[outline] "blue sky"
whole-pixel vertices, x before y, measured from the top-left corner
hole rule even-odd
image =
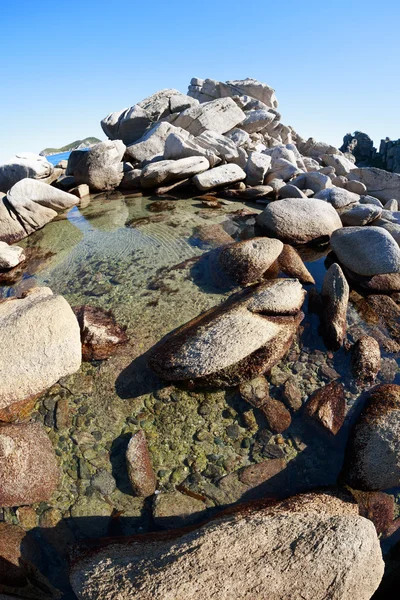
[[[185,92],[192,76],[222,80],[254,77],[271,85],[276,91],[283,122],[293,126],[301,135],[340,145],[344,133],[358,129],[369,133],[378,145],[381,137],[400,138],[400,37],[399,33],[400,7],[398,0],[338,0],[334,2],[253,0],[249,2],[229,0],[180,1],[71,0],[67,2],[24,0],[0,0],[2,50],[0,62],[2,89],[0,97],[0,162],[19,151],[38,152],[47,146],[59,147],[76,139],[88,136],[104,137],[99,122],[106,114],[132,105],[159,89],[172,87]]]

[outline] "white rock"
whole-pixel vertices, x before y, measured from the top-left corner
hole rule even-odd
[[[249,111],[245,111],[246,118],[241,125],[241,129],[249,133],[253,133],[262,131],[265,127],[275,119],[275,115],[267,110],[253,110]]]
[[[354,164],[341,154],[324,154],[321,158],[326,165],[334,168],[337,175],[342,176],[347,176],[350,172],[356,168]]]
[[[390,172],[376,168],[370,167],[365,168],[357,168],[351,171],[350,177],[348,178],[363,182],[367,188],[368,194],[373,196],[384,202],[393,199],[400,200],[400,174]]]
[[[142,171],[140,180],[142,187],[147,188],[155,187],[184,179],[189,178],[208,169],[210,165],[207,159],[203,157],[191,157],[178,160],[166,160],[148,164]]]
[[[101,121],[101,126],[104,132],[110,140],[122,140],[125,145],[131,144],[141,138],[146,130],[152,122],[149,115],[144,109],[137,105],[117,112],[111,113]]]
[[[360,195],[349,192],[343,188],[339,188],[332,186],[332,187],[322,190],[315,195],[315,198],[329,202],[335,209],[340,209],[354,205],[360,203]]]
[[[195,138],[196,142],[205,149],[215,153],[219,156],[226,162],[234,162],[238,160],[239,156],[239,151],[235,143],[227,137],[214,131],[207,130]]]
[[[141,164],[155,159],[164,157],[166,140],[171,133],[175,133],[184,139],[189,137],[188,133],[182,129],[165,122],[158,123],[148,131],[136,142],[130,145],[126,149],[126,155],[135,163]]]
[[[312,171],[299,175],[294,179],[290,183],[301,189],[311,189],[316,194],[322,190],[332,187],[332,182],[330,178],[326,175],[317,171]]]
[[[362,183],[358,181],[352,180],[345,182],[344,186],[346,190],[360,195],[364,195],[367,193],[367,189],[365,185]]]
[[[5,242],[0,242],[0,269],[8,269],[12,268],[16,266],[25,260],[25,256],[24,249],[18,246],[10,246]]]
[[[214,150],[204,148],[203,146],[198,143],[196,138],[185,131],[183,136],[177,129],[177,131],[169,134],[165,142],[164,157],[167,160],[176,160],[196,156],[201,156],[205,158],[209,161],[211,167],[216,166],[221,160]]]
[[[175,126],[183,128],[196,137],[206,130],[211,130],[220,133],[225,133],[243,122],[246,117],[244,113],[231,98],[221,98],[216,100],[195,106],[185,110],[178,117],[174,123]]]
[[[53,165],[43,156],[28,152],[17,154],[5,163],[0,165],[0,191],[5,193],[16,183],[22,179],[27,178],[31,178],[39,180],[45,180],[50,179],[54,171]]]
[[[146,111],[152,121],[157,121],[170,114],[170,99],[175,96],[181,93],[175,89],[164,89],[155,93],[138,103],[138,106]]]
[[[250,152],[248,158],[247,163],[245,168],[246,176],[246,185],[253,186],[262,185],[264,181],[264,178],[271,164],[271,157],[267,155],[257,152]]]
[[[246,173],[237,164],[229,164],[225,165],[219,166],[193,177],[193,182],[200,191],[207,191],[216,187],[231,184],[242,181],[246,178]]]

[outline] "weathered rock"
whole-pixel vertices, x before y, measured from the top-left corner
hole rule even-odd
[[[136,105],[143,109],[144,109],[151,119],[152,121],[156,121],[170,115],[171,98],[177,95],[182,96],[178,90],[169,88],[160,90],[143,100]]]
[[[306,267],[298,252],[291,246],[287,244],[284,244],[282,251],[278,258],[278,264],[281,271],[291,277],[297,278],[302,284],[315,284],[315,281],[313,277]]]
[[[367,193],[367,189],[365,185],[359,181],[351,180],[346,182],[344,186],[347,191],[358,194],[359,195],[364,195]]]
[[[37,423],[29,423],[27,424],[9,424],[0,426],[0,506],[10,506],[29,505],[37,502],[49,500],[59,482],[59,470],[52,445],[43,426]]]
[[[189,96],[178,93],[180,94],[175,94],[170,97],[169,102],[170,113],[179,113],[188,108],[195,106],[199,103],[196,99],[192,98]]]
[[[166,160],[148,164],[142,171],[140,180],[142,188],[151,188],[192,177],[193,176],[209,169],[210,164],[206,158],[201,156],[197,157],[184,158],[177,160]]]
[[[67,174],[73,175],[77,185],[83,184],[87,184],[92,191],[107,191],[112,190],[119,186],[123,178],[123,165],[122,161],[126,148],[124,143],[120,140],[115,140],[98,143],[87,151],[73,151],[69,157]]]
[[[384,209],[387,210],[394,211],[398,211],[399,209],[399,204],[398,200],[394,199],[390,199],[392,200],[388,200],[384,205]]]
[[[267,422],[268,429],[274,433],[281,433],[290,427],[291,423],[291,417],[290,413],[283,403],[278,400],[269,397],[268,396],[258,408],[263,412]]]
[[[89,195],[90,193],[90,189],[88,185],[86,184],[82,184],[77,186],[70,189],[69,193],[76,196],[77,198],[81,199]]]
[[[132,144],[142,137],[146,130],[152,122],[148,113],[138,105],[136,105],[129,108],[116,112],[111,113],[101,121],[101,126],[104,132],[110,140],[121,140],[126,145]]]
[[[302,396],[298,385],[293,377],[290,377],[285,381],[282,392],[282,396],[283,400],[288,407],[294,412],[299,410],[302,406]]]
[[[193,182],[200,191],[207,191],[217,187],[229,185],[237,182],[242,181],[246,178],[246,174],[237,164],[228,164],[226,165],[218,166],[193,177]]]
[[[364,195],[360,197],[360,203],[363,204],[372,204],[381,208],[383,208],[383,205],[381,201],[377,198],[373,196],[369,195]]]
[[[345,416],[346,405],[343,384],[334,381],[329,384],[315,391],[310,397],[305,406],[305,412],[308,416],[313,418],[332,434],[336,435],[343,424]]]
[[[224,248],[219,255],[218,260],[219,267],[234,281],[240,285],[246,285],[261,279],[266,271],[270,268],[282,251],[283,245],[279,240],[264,238],[254,238],[235,243]]]
[[[165,149],[166,141],[168,137],[171,133],[175,133],[181,137],[189,136],[184,130],[166,122],[161,122],[156,124],[149,130],[136,142],[127,146],[126,153],[127,159],[135,163],[143,164],[143,163],[163,158]]]
[[[241,293],[233,296],[220,306],[215,307],[184,325],[161,341],[154,349],[149,361],[151,368],[160,376],[168,380],[194,380],[199,384],[227,386],[236,385],[270,369],[287,352],[302,317],[299,311],[304,299],[305,292],[296,280],[272,280],[245,290]]]
[[[364,204],[353,204],[350,209],[340,214],[341,219],[343,224],[347,226],[362,226],[371,223],[380,217],[382,213],[382,209],[374,205]]]
[[[304,156],[316,159],[320,158],[325,155],[335,155],[339,154],[338,149],[326,143],[317,141],[313,138],[309,138],[308,140],[302,143],[298,144],[300,153]]]
[[[352,271],[359,275],[373,276],[380,274],[400,272],[400,250],[398,245],[391,235],[384,228],[373,226],[367,227],[349,227],[337,230],[332,234],[331,241],[331,246],[336,255],[341,263]]]
[[[194,137],[196,143],[205,149],[216,154],[224,160],[225,162],[238,164],[239,158],[239,149],[231,139],[215,131],[206,130],[195,138]]]
[[[381,490],[400,486],[400,386],[387,384],[375,387],[371,392],[360,415],[353,428],[347,446],[342,475],[342,480],[352,488],[360,490]]]
[[[285,184],[279,191],[279,196],[281,199],[290,198],[305,198],[307,197],[299,188],[292,184]]]
[[[354,376],[359,380],[363,382],[371,382],[374,380],[380,369],[381,363],[381,356],[379,344],[375,339],[370,336],[365,335],[360,338],[356,342],[352,348],[352,367]]]
[[[58,189],[45,183],[31,179],[23,179],[12,187],[7,194],[7,199],[10,204],[15,210],[23,221],[29,226],[29,217],[26,215],[34,210],[34,205],[38,205],[55,211],[61,211],[66,210],[76,205],[79,201],[76,196]]]
[[[346,335],[347,325],[347,309],[349,297],[349,286],[341,268],[337,263],[333,263],[329,268],[325,275],[322,289],[322,305],[323,309],[322,316],[322,321],[325,340],[328,348],[335,350],[342,345]]]
[[[359,203],[360,197],[356,194],[350,192],[343,188],[332,187],[321,191],[316,194],[315,198],[328,202],[336,209],[342,209]]]
[[[110,357],[116,350],[117,347],[127,342],[127,336],[124,329],[115,322],[111,312],[107,312],[97,307],[88,305],[73,307],[81,331],[82,353],[83,360],[103,360]]]
[[[98,491],[104,496],[110,496],[116,488],[116,482],[113,476],[106,469],[102,469],[91,478],[91,486]]]
[[[207,159],[211,167],[216,166],[221,160],[214,149],[206,148],[199,144],[196,138],[184,132],[184,135],[180,134],[178,128],[176,132],[170,133],[166,139],[164,151],[164,159],[169,160],[177,160],[190,157],[197,156],[203,157]]]
[[[253,406],[259,408],[262,403],[269,397],[269,386],[268,381],[262,375],[250,380],[242,383],[239,388],[240,393],[243,399],[249,403]]]
[[[332,184],[331,180],[328,176],[323,174],[318,171],[313,172],[309,172],[299,175],[291,181],[291,185],[293,185],[303,190],[306,189],[311,189],[316,194],[323,190],[332,188]]]
[[[124,189],[132,189],[139,190],[141,186],[140,178],[141,178],[142,169],[131,169],[124,172],[123,177],[119,186],[119,189],[123,190]]]
[[[86,551],[72,566],[71,581],[74,592],[80,600],[99,598],[105,600],[115,598],[116,581],[121,599],[160,600],[184,598],[191,600],[232,599],[252,600],[256,597],[280,600],[305,598],[315,600],[351,598],[355,600],[369,600],[379,584],[385,569],[374,524],[360,516],[340,512],[341,508],[330,514],[324,497],[318,504],[318,511],[307,512],[310,503],[309,499],[299,507],[296,502],[288,502],[259,511],[248,511],[244,517],[234,514],[222,516],[193,531],[177,532],[176,536],[153,535],[147,539],[143,536],[124,540],[114,540],[112,544]]]
[[[392,173],[377,168],[370,167],[366,168],[357,168],[351,171],[349,178],[354,180],[361,181],[366,187],[369,194],[385,202],[392,199],[400,200],[400,174]]]
[[[265,176],[270,166],[271,162],[271,157],[267,155],[257,152],[251,152],[248,158],[245,169],[246,175],[246,181],[247,185],[252,186],[262,185],[264,181]]]
[[[246,118],[245,114],[231,98],[220,98],[213,101],[198,105],[187,109],[180,113],[174,123],[175,127],[181,127],[196,137],[206,130],[211,130],[222,134],[230,130],[243,122]]]
[[[258,224],[269,234],[287,243],[299,244],[319,241],[328,240],[333,232],[342,227],[340,219],[334,208],[321,200],[295,198],[276,201],[267,206],[263,212],[258,215],[257,220]]]
[[[286,468],[286,461],[283,459],[270,459],[270,460],[255,464],[242,468],[239,472],[239,480],[251,488],[260,487],[258,486],[268,487],[264,485],[272,478]]]
[[[25,260],[25,256],[24,249],[18,246],[10,246],[5,242],[0,242],[0,269],[10,269],[16,266]]]
[[[203,501],[184,494],[178,491],[173,492],[157,494],[154,499],[153,504],[153,518],[156,525],[166,529],[172,529],[191,525],[197,521],[205,518],[206,512],[206,506]]]
[[[245,120],[242,122],[240,127],[245,131],[250,134],[262,131],[268,124],[275,120],[276,116],[275,114],[266,110],[261,109],[257,110],[253,110],[245,111]]]
[[[14,412],[36,395],[54,384],[62,377],[73,373],[79,369],[81,362],[81,347],[78,323],[68,303],[63,297],[53,295],[49,288],[34,288],[27,297],[20,299],[12,298],[0,304],[0,342],[3,349],[0,359],[0,420],[12,420]]]
[[[396,530],[398,525],[395,520],[395,504],[393,496],[382,492],[367,492],[356,490],[352,490],[352,495],[356,498],[359,508],[360,515],[372,521],[378,534],[384,539]]]
[[[26,178],[31,178],[36,180],[40,180],[51,183],[52,174],[54,173],[54,167],[45,157],[32,153],[22,153],[18,154],[7,162],[0,165],[0,192],[7,193],[9,189],[19,181]]]
[[[212,224],[195,227],[192,238],[193,243],[203,248],[217,248],[224,245],[233,243],[234,239],[227,232],[221,224]]]
[[[140,430],[132,436],[127,449],[126,456],[128,475],[134,492],[137,496],[146,497],[153,495],[156,489],[156,480],[152,465],[145,434],[143,430]]]
[[[326,154],[321,157],[324,163],[329,166],[333,167],[335,171],[338,176],[347,176],[350,172],[356,168],[355,164],[353,163],[344,156],[340,154],[336,154],[330,155],[331,154]]]

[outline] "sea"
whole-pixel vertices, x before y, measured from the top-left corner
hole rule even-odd
[[[68,160],[69,157],[71,153],[70,151],[66,151],[68,152],[64,152],[46,156],[47,161],[54,165],[58,164],[61,160]]]

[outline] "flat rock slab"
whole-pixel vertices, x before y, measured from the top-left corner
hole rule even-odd
[[[210,166],[209,162],[206,157],[196,156],[174,160],[168,160],[152,163],[146,166],[142,171],[140,180],[142,188],[150,188],[168,184],[172,182],[188,178],[208,170]]]
[[[183,128],[193,135],[198,136],[206,130],[211,130],[222,134],[232,129],[241,123],[246,119],[246,115],[231,98],[220,98],[213,101],[197,105],[184,110],[177,118],[174,123],[175,126]]]
[[[200,191],[207,191],[217,187],[231,184],[242,181],[246,178],[246,173],[241,167],[235,164],[228,164],[219,166],[199,174],[193,177],[193,182]]]

